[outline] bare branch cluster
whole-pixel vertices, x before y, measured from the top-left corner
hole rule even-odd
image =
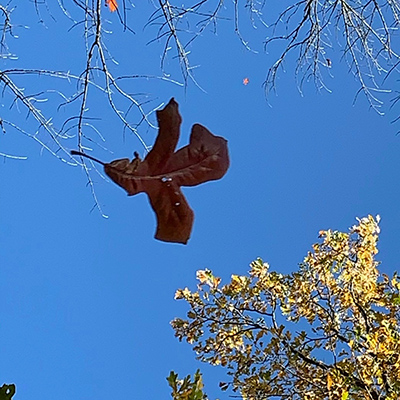
[[[189,61],[189,45],[211,24],[216,30],[216,21],[223,19],[233,20],[233,29],[246,49],[252,50],[253,45],[241,35],[241,15],[246,12],[253,28],[261,27],[265,30],[264,43],[265,49],[281,52],[276,61],[269,69],[266,77],[265,88],[267,94],[276,89],[277,76],[292,53],[297,57],[296,75],[300,92],[306,81],[313,80],[318,88],[328,89],[324,80],[329,73],[337,49],[360,84],[360,92],[364,93],[372,107],[379,113],[382,102],[379,95],[390,91],[383,88],[384,80],[391,72],[396,71],[400,60],[400,49],[396,41],[396,35],[399,28],[400,4],[395,0],[302,0],[294,2],[281,11],[270,1],[248,0],[241,2],[234,0],[232,7],[221,1],[203,0],[192,5],[176,5],[170,0],[158,0],[157,9],[149,23],[158,23],[160,27],[156,40],[165,40],[165,46],[163,60],[173,44],[180,63],[183,76],[193,80],[192,67]],[[268,9],[268,16],[274,22],[267,24],[263,13]],[[272,44],[278,42],[283,44],[278,51]],[[274,20],[273,15],[278,15]]]
[[[65,16],[70,20],[72,28],[82,30],[86,57],[82,53],[83,69],[74,73],[68,69],[60,71],[55,70],[13,67],[19,58],[9,51],[8,39],[17,37],[15,31],[23,26],[13,26],[13,13],[15,9],[9,5],[0,7],[2,20],[0,42],[1,57],[3,61],[3,67],[0,73],[0,84],[3,88],[3,102],[9,103],[10,109],[9,115],[1,116],[0,122],[3,132],[13,129],[31,138],[59,159],[71,165],[77,164],[70,156],[69,149],[77,147],[81,152],[91,151],[94,145],[104,148],[103,144],[106,140],[96,123],[97,117],[90,109],[90,98],[99,94],[104,98],[123,129],[133,133],[147,152],[149,148],[137,130],[144,121],[149,127],[153,127],[148,116],[162,104],[148,110],[144,108],[145,103],[139,96],[131,95],[128,83],[134,79],[147,78],[154,78],[172,81],[166,77],[135,75],[115,75],[113,68],[116,63],[106,46],[105,39],[108,32],[104,26],[104,0],[75,0],[67,7],[63,0],[58,0],[58,4]],[[38,20],[43,23],[47,16],[53,18],[48,2],[35,0],[34,4]],[[97,207],[101,210],[95,194],[91,171],[96,171],[93,164],[88,164],[82,158],[80,163],[84,169]],[[125,31],[130,31],[127,21],[128,4],[124,0],[118,12],[119,19]],[[20,112],[27,112],[26,121],[34,121],[38,124],[35,133],[31,131],[32,123],[25,129],[19,116]],[[67,119],[54,122],[57,111],[63,108],[68,108]],[[25,158],[1,152],[4,157],[13,158]],[[37,92],[34,88],[40,78],[40,87],[45,88]],[[53,83],[54,78],[65,83]],[[77,19],[72,16],[76,12],[80,13]]]
[[[164,49],[160,67],[165,71],[165,64],[168,53],[174,46],[179,62],[181,72],[185,82],[189,79],[197,84],[192,72],[194,68],[191,64],[188,57],[190,53],[188,49],[191,43],[205,31],[210,26],[215,30],[218,17],[223,5],[223,0],[209,1],[211,0],[202,0],[195,2],[189,6],[179,5],[175,5],[169,0],[158,0],[158,4],[156,10],[150,17],[148,25],[154,25],[158,27],[158,32],[155,38],[152,42],[164,40]]]
[[[296,74],[300,77],[300,89],[305,80],[313,78],[318,86],[325,87],[320,67],[330,68],[332,63],[329,53],[332,53],[332,38],[335,34],[338,44],[342,50],[342,56],[360,83],[360,92],[364,93],[371,105],[376,111],[380,112],[379,108],[382,102],[377,95],[389,91],[382,89],[383,80],[391,71],[396,70],[400,59],[400,49],[393,44],[393,38],[399,26],[399,15],[400,7],[397,1],[388,0],[382,2],[366,0],[348,1],[344,0],[332,1],[304,0],[289,6],[280,14],[274,24],[272,36],[266,41],[266,46],[275,41],[285,41],[285,47],[279,58],[268,72],[266,83],[266,90],[274,89],[276,82],[277,73],[291,51],[296,49],[298,53]],[[277,34],[279,28],[283,29],[285,33]]]
[[[300,90],[305,81],[313,79],[318,87],[325,87],[324,74],[332,66],[333,35],[342,47],[342,54],[360,83],[360,91],[366,95],[371,105],[378,111],[381,104],[379,93],[388,92],[381,88],[383,80],[390,72],[397,71],[400,55],[394,36],[399,27],[400,5],[396,0],[300,0],[284,9],[270,26],[266,24],[263,12],[267,7],[266,0],[233,0],[231,18],[234,22],[234,30],[243,45],[251,49],[250,43],[242,35],[240,25],[241,13],[246,12],[253,27],[261,26],[266,30],[265,41],[266,48],[277,42],[283,42],[284,48],[277,60],[268,71],[265,84],[267,93],[276,88],[277,75],[291,53],[297,53],[297,74]],[[13,97],[11,106],[22,105],[39,124],[37,132],[28,134],[64,161],[70,159],[63,140],[76,137],[79,151],[89,150],[95,141],[104,139],[88,114],[89,93],[93,90],[105,94],[110,107],[124,128],[136,135],[146,150],[147,146],[137,131],[139,124],[144,121],[151,126],[148,116],[151,111],[144,111],[143,102],[129,92],[124,83],[141,75],[116,76],[110,65],[115,62],[106,45],[103,11],[104,3],[100,0],[74,0],[67,6],[64,0],[58,0],[58,5],[73,27],[82,29],[86,50],[86,61],[81,71],[73,73],[69,70],[53,71],[46,69],[29,69],[3,68],[0,72],[0,81],[3,87],[3,93]],[[154,40],[163,42],[164,49],[160,65],[164,73],[161,79],[169,79],[165,64],[170,51],[174,48],[184,80],[196,82],[193,73],[194,68],[189,59],[191,43],[209,28],[215,31],[219,20],[229,18],[229,6],[221,0],[202,0],[177,3],[171,0],[153,1],[155,12],[149,16],[148,25],[159,27]],[[79,103],[78,107],[61,126],[56,127],[50,117],[45,115],[38,105],[45,101],[50,92],[48,88],[39,93],[30,94],[19,81],[20,77],[39,76],[75,81],[76,90],[68,95],[60,90],[51,92],[61,97],[59,108]],[[12,16],[14,9],[10,4],[0,6],[0,54],[4,64],[18,58],[9,51],[7,39],[16,36],[15,30],[23,26],[14,26]],[[117,11],[120,22],[126,31],[131,31],[127,21],[127,12],[133,5],[124,0]],[[51,16],[47,2],[35,0],[34,4],[39,21],[44,21],[42,10]],[[56,146],[51,146],[38,134],[44,130]],[[14,124],[3,119],[3,129]],[[116,98],[125,100],[125,105],[122,109]],[[97,140],[88,134],[88,130],[96,132]],[[80,13],[80,18],[71,17],[77,9]],[[139,116],[132,119],[129,115],[134,112]]]

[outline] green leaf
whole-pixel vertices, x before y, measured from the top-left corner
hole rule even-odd
[[[400,295],[392,295],[392,299],[391,300],[394,305],[399,305],[400,303]]]
[[[12,397],[15,393],[16,392],[16,388],[14,384],[6,385],[8,384],[3,384],[1,388],[0,389],[0,400],[11,400]]]
[[[168,376],[167,380],[171,388],[175,391],[177,391],[177,379],[178,375],[173,371],[171,371],[169,376]]]

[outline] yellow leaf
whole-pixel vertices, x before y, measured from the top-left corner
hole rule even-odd
[[[327,377],[327,387],[329,391],[330,389],[333,384],[333,380],[330,374],[328,372]]]

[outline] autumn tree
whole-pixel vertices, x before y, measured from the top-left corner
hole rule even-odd
[[[271,271],[268,264],[259,259],[250,264],[249,276],[232,275],[231,281],[224,285],[210,270],[198,271],[197,276],[199,283],[197,290],[181,289],[176,292],[176,299],[185,299],[190,309],[186,319],[174,318],[172,325],[179,340],[186,340],[193,348],[198,359],[212,365],[219,365],[227,370],[229,381],[219,383],[223,391],[229,390],[243,399],[254,400],[274,398],[279,399],[398,399],[400,395],[400,343],[399,339],[400,309],[400,278],[396,273],[391,277],[379,272],[376,257],[379,232],[379,218],[370,216],[358,220],[348,233],[330,230],[320,231],[321,242],[314,244],[297,271],[287,275]],[[173,390],[173,399],[180,399]]]

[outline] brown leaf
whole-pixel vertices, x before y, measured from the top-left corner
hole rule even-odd
[[[224,138],[215,136],[201,125],[195,124],[192,128],[189,145],[186,146],[175,152],[175,148],[179,139],[182,119],[178,110],[178,105],[173,98],[163,110],[157,111],[157,118],[159,126],[159,131],[154,146],[142,162],[136,152],[133,161],[126,159],[115,160],[110,163],[103,163],[105,172],[112,180],[127,191],[129,196],[143,192],[147,193],[152,207],[157,217],[157,227],[155,238],[164,241],[182,243],[186,244],[190,236],[193,224],[194,214],[181,191],[181,186],[194,186],[201,183],[222,178],[229,166],[229,160],[227,142]],[[79,152],[73,151],[70,153],[93,158]]]

